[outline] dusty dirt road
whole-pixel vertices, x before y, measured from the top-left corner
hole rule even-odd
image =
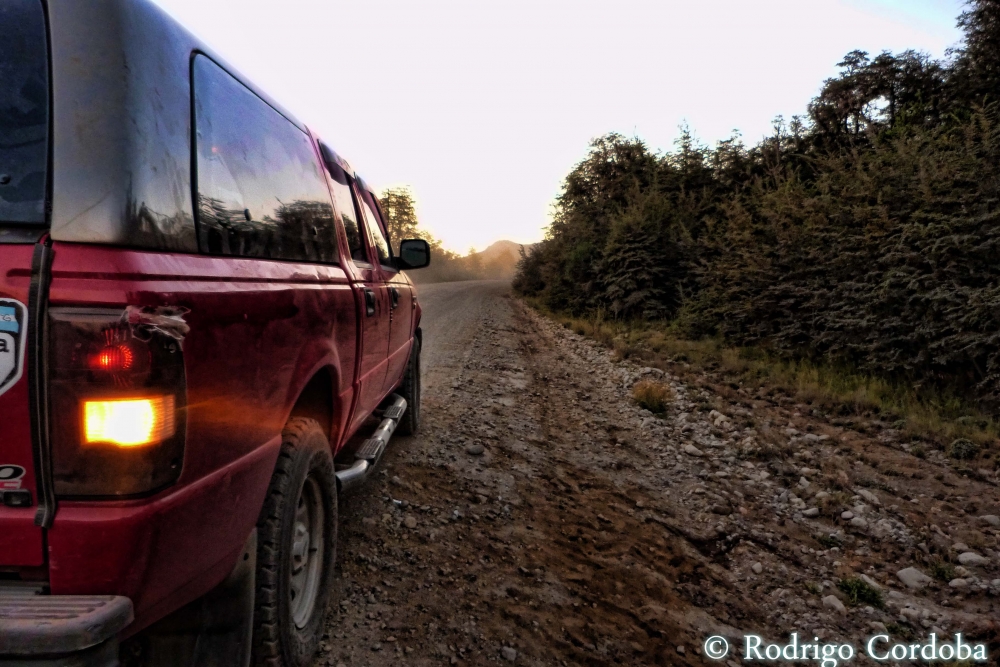
[[[870,424],[859,433],[787,401],[766,399],[683,369],[668,372],[613,360],[609,352],[539,316],[515,298],[504,284],[484,282],[423,286],[419,292],[424,311],[423,425],[418,437],[394,439],[373,481],[341,502],[337,593],[317,665],[373,666],[466,664],[575,665],[709,665],[699,650],[710,633],[737,638],[753,630],[776,642],[791,632],[862,647],[865,638],[886,628],[895,637],[924,637],[931,630],[989,641],[996,660],[998,632],[1000,496],[993,472],[969,473],[894,440],[891,428]],[[656,418],[629,400],[632,385],[644,377],[670,383],[677,395],[668,415]],[[863,576],[883,600],[855,603],[836,584]],[[939,576],[905,583],[897,573],[911,567]],[[743,664],[731,653],[728,665]]]

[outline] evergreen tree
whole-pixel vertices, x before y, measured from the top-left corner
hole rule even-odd
[[[398,253],[399,242],[405,239],[420,238],[430,241],[433,237],[419,226],[412,191],[407,187],[397,187],[384,190],[380,199],[382,210],[385,215],[389,235],[394,252]]]
[[[600,309],[622,319],[674,319],[689,335],[722,335],[731,343],[760,345],[790,357],[846,362],[872,374],[969,392],[1000,407],[1000,166],[1000,0],[972,0],[959,20],[967,41],[947,62],[916,52],[870,54],[853,50],[840,62],[841,73],[826,82],[809,107],[809,119],[776,120],[773,133],[754,146],[746,146],[735,136],[707,150],[684,128],[673,152],[654,156],[641,141],[612,134],[593,141],[588,156],[569,173],[545,242],[521,258],[514,288],[543,298],[552,307],[582,314]]]
[[[955,94],[963,99],[977,104],[994,103],[1000,100],[1000,0],[973,0],[968,3],[968,8],[959,16],[958,25],[964,30],[965,41],[964,48],[959,51],[956,65]]]

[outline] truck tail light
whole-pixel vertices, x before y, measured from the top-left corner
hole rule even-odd
[[[102,400],[84,401],[84,439],[87,444],[104,443],[125,447],[144,446],[164,441],[174,434],[174,396],[161,396],[155,398]]]
[[[55,493],[63,497],[125,497],[149,494],[177,481],[183,462],[185,431],[186,383],[180,335],[156,324],[144,324],[154,318],[131,317],[125,309],[52,308],[49,312],[49,349],[52,468]]]

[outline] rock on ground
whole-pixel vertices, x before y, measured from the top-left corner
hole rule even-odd
[[[919,570],[913,567],[908,567],[897,572],[897,577],[909,588],[918,590],[923,588],[928,584],[932,582],[932,578],[928,576]]]
[[[891,428],[872,417],[824,415],[819,408],[678,361],[661,371],[644,361],[614,359],[612,352],[535,313],[495,282],[418,286],[424,334],[422,428],[415,437],[394,437],[376,473],[356,492],[341,499],[336,589],[316,667],[339,664],[378,667],[503,664],[511,654],[519,666],[705,665],[697,650],[708,636],[752,629],[774,639],[796,632],[859,645],[876,629],[904,623],[919,637],[934,628],[971,633],[985,619],[1000,618],[996,527],[981,517],[1000,515],[996,482],[964,474],[928,444],[920,457]],[[956,543],[965,543],[990,563],[970,566],[962,589],[926,575],[934,563],[954,561]],[[669,384],[676,397],[662,417],[644,411],[631,400],[631,387],[643,377]],[[883,592],[886,607],[845,606],[837,584],[858,578]]]

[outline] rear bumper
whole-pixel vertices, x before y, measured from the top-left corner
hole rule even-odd
[[[0,589],[0,667],[118,667],[118,635],[133,619],[132,601],[121,596],[65,596],[35,595],[18,592],[5,592]]]

